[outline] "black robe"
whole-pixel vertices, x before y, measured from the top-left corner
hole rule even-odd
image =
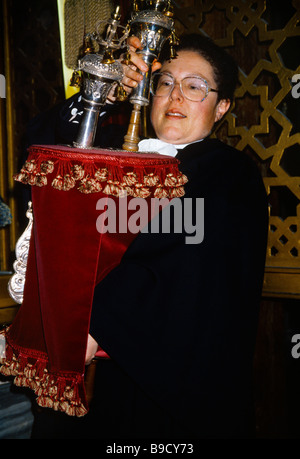
[[[182,150],[176,157],[181,160],[180,169],[189,179],[183,201],[187,198],[204,198],[204,240],[197,244],[187,244],[186,232],[169,234],[140,234],[125,253],[121,263],[96,287],[90,329],[91,334],[101,346],[144,392],[175,420],[179,432],[201,438],[241,437],[250,435],[253,421],[252,378],[252,367],[265,258],[267,231],[267,208],[266,195],[261,177],[254,163],[246,155],[216,140],[206,139]]]

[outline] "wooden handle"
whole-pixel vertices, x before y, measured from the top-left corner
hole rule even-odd
[[[128,130],[126,136],[124,137],[124,141],[125,141],[122,147],[124,150],[133,151],[138,151],[138,144],[140,139],[139,136],[140,128],[141,110],[141,106],[138,104],[134,104],[134,106],[131,115]]]

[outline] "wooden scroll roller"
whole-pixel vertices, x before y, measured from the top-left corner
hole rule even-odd
[[[131,114],[130,120],[127,133],[124,139],[123,149],[129,151],[138,151],[138,144],[140,139],[139,136],[140,127],[141,113],[141,105],[136,103],[133,107]]]

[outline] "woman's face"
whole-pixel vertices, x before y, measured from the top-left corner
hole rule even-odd
[[[169,96],[157,97],[153,97],[151,116],[151,122],[158,138],[166,142],[176,144],[186,144],[204,138],[210,134],[215,122],[221,118],[228,109],[230,105],[230,101],[222,100],[217,103],[217,93],[209,92],[207,96],[202,102],[198,101],[197,102],[186,99],[182,94],[179,86],[177,83]],[[190,76],[200,76],[205,79],[211,88],[217,89],[213,69],[210,63],[196,52],[192,51],[180,51],[177,58],[163,64],[160,72],[166,72],[172,75],[178,84],[184,78]]]

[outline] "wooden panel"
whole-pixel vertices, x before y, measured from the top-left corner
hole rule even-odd
[[[263,289],[264,293],[264,297],[289,298],[296,298],[300,299],[300,269],[292,269],[270,268],[266,268],[265,271],[264,284]]]
[[[57,13],[57,3],[53,0],[20,2],[17,8],[11,0],[3,0],[0,4],[0,73],[6,76],[6,98],[0,98],[0,195],[9,206],[13,216],[12,223],[4,228],[0,228],[0,324],[11,322],[18,308],[8,295],[7,288],[8,277],[5,273],[12,271],[15,258],[15,248],[16,242],[23,232],[27,224],[26,214],[28,194],[24,187],[14,181],[13,176],[22,166],[26,152],[26,140],[25,134],[28,123],[38,114],[47,110],[60,101],[64,100],[64,92],[61,63],[59,31]]]
[[[0,327],[6,324],[11,323],[15,316],[19,308],[19,305],[15,303],[13,299],[9,295],[7,287],[10,275],[1,275],[0,278]]]

